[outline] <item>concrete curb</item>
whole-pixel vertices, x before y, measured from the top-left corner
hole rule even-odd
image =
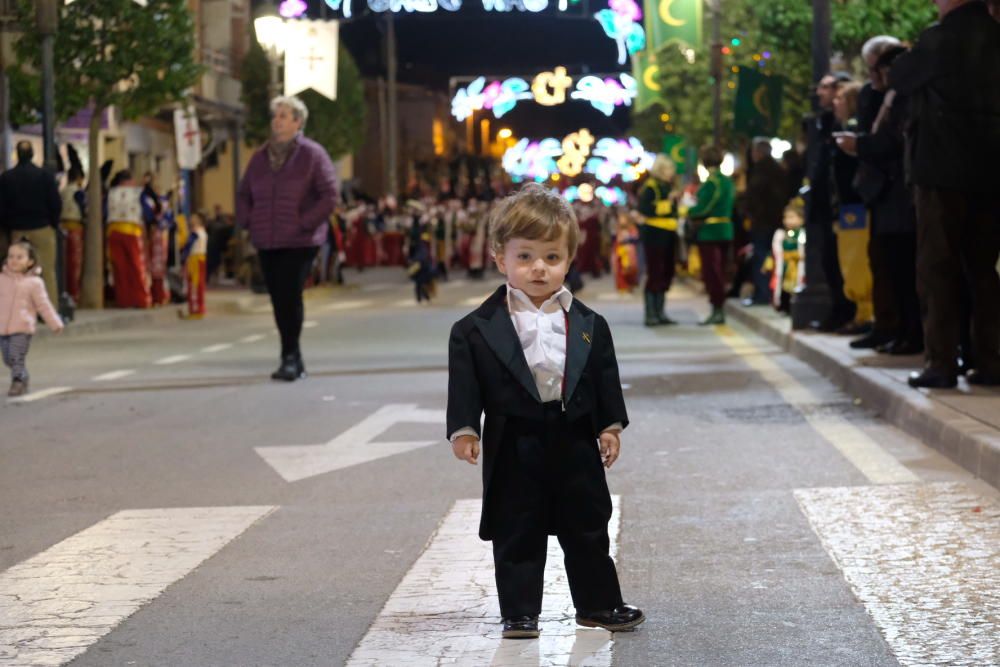
[[[944,454],[970,472],[996,488],[1000,488],[1000,432],[990,426],[905,385],[874,368],[858,365],[853,357],[818,346],[809,335],[783,331],[768,320],[755,316],[752,311],[732,303],[726,303],[726,316],[740,323],[807,363],[846,392],[873,407],[894,425]]]

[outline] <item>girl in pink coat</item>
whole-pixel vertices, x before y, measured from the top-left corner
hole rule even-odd
[[[11,368],[12,383],[7,396],[20,396],[28,392],[29,376],[24,364],[39,314],[54,332],[59,333],[64,327],[63,322],[55,311],[47,295],[34,248],[25,239],[11,244],[8,248],[7,259],[0,274],[0,350],[5,365]]]

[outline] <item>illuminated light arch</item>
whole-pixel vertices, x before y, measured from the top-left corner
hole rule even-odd
[[[487,109],[493,111],[495,117],[500,118],[521,101],[532,100],[547,107],[566,102],[565,92],[572,84],[572,78],[565,75],[565,68],[557,67],[553,72],[543,72],[535,76],[530,85],[522,78],[512,78],[487,82],[486,77],[478,77],[467,86],[458,90],[452,100],[452,115],[462,122],[476,111]],[[628,73],[621,73],[614,77],[601,78],[593,75],[584,76],[579,80],[569,98],[588,102],[609,117],[618,106],[630,106],[638,93],[637,81]]]

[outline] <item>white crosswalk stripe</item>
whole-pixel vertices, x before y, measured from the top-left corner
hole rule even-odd
[[[578,628],[575,623],[575,612],[568,588],[561,550],[555,538],[550,538],[545,577],[545,591],[540,622],[541,637],[537,640],[502,640],[490,544],[477,538],[481,500],[458,500],[445,518],[423,553],[395,590],[369,630],[346,663],[350,667],[394,665],[433,666],[446,664],[463,665],[531,666],[586,665],[597,667],[611,664],[612,633]],[[619,498],[614,496],[610,532],[612,556],[616,553],[620,521]]]
[[[812,526],[902,665],[1000,665],[1000,551],[1000,504],[957,483],[916,484],[798,490],[795,495]]]
[[[0,573],[0,666],[61,665],[70,661],[136,611],[160,595],[171,583],[181,579],[275,508],[271,505],[236,507],[176,508],[122,511],[66,539],[43,552]]]

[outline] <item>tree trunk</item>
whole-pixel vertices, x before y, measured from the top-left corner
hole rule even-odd
[[[87,218],[85,230],[85,251],[81,295],[81,307],[100,309],[104,307],[104,250],[102,186],[99,159],[99,145],[101,124],[104,108],[95,107],[90,121],[88,154],[89,158],[89,166],[87,196]]]

